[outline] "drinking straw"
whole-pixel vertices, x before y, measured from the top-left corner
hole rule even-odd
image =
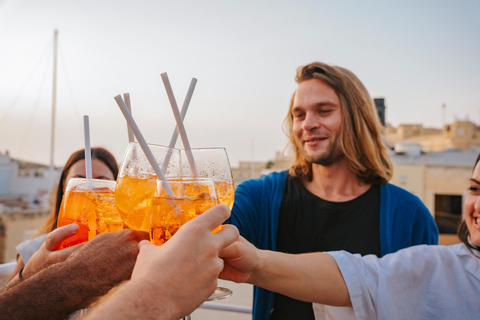
[[[155,158],[141,132],[134,120],[120,94],[114,97],[116,102],[123,114],[128,124],[130,125],[137,140],[154,170],[157,176],[157,179],[161,181],[162,185],[166,192],[168,196],[175,197],[174,193],[167,181],[165,176],[160,167],[156,161]]]
[[[182,120],[180,114],[173,92],[172,88],[169,81],[167,73],[162,73],[161,76],[170,102],[180,134],[182,141],[187,157],[189,163],[194,176],[197,176],[197,173],[193,156],[188,139],[184,125]]]
[[[89,117],[88,115],[84,115],[84,131],[85,151],[85,158],[86,174],[86,178],[88,179],[92,179],[92,173],[91,152],[90,142],[89,123]]]
[[[197,79],[196,78],[192,78],[188,91],[183,104],[181,112],[181,115],[182,123],[185,118],[186,113],[188,109],[197,81]],[[174,148],[178,138],[179,133],[178,126],[176,126],[173,133],[169,144],[169,148]],[[162,167],[162,171],[166,172],[172,153],[173,152],[168,152],[165,158]]]
[[[129,93],[125,93],[123,94],[125,102],[130,113],[131,115],[132,113],[131,108],[130,95]],[[130,126],[127,121],[127,123],[128,139],[130,143],[133,142],[135,142],[134,134]]]

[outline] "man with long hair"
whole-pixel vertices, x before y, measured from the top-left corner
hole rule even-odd
[[[237,226],[241,234],[258,248],[293,253],[342,250],[363,255],[374,254],[379,257],[406,247],[421,244],[438,244],[438,230],[431,215],[419,198],[404,190],[388,183],[392,175],[392,164],[381,136],[381,125],[374,103],[365,87],[355,75],[346,69],[317,62],[298,68],[296,79],[298,87],[292,98],[285,122],[285,130],[295,153],[296,161],[289,171],[277,172],[244,182],[237,187],[231,219],[227,222]],[[314,312],[311,304],[255,287],[254,294],[254,319],[314,319]],[[355,319],[351,309],[318,305],[314,311],[319,319]]]

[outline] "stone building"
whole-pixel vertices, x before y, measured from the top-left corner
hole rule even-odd
[[[54,181],[58,181],[61,172],[58,168],[51,172],[48,166],[31,162],[24,161],[11,158],[8,152],[0,153],[0,263],[8,262],[15,259],[15,246],[19,243],[30,238],[48,217],[49,211],[50,188],[51,190]]]
[[[409,141],[414,142],[422,146],[422,151],[426,152],[433,151],[440,151],[448,149],[467,150],[472,146],[480,147],[480,127],[468,120],[461,121],[456,119],[452,124],[446,125],[441,129],[431,128],[426,128],[419,124],[402,124],[395,128],[389,125],[386,126],[385,139],[387,145],[392,146],[398,143]]]

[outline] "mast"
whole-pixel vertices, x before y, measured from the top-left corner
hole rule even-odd
[[[54,153],[55,131],[56,109],[56,96],[57,74],[57,60],[58,38],[58,30],[54,30],[54,44],[53,67],[53,75],[52,98],[52,107],[51,130],[51,135],[50,158],[50,171],[52,180],[53,180],[54,162]]]

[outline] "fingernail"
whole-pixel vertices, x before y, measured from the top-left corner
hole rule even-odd
[[[73,224],[69,225],[69,231],[72,233],[76,233],[79,229],[79,225],[75,224],[74,222]]]

